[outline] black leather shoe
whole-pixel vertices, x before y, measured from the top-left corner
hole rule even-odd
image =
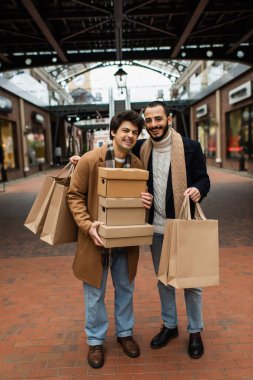
[[[89,364],[92,368],[101,368],[104,364],[104,353],[103,346],[101,345],[96,345],[94,346],[89,346],[88,357],[87,359]]]
[[[198,333],[191,333],[190,336],[189,340],[188,353],[191,358],[196,359],[200,358],[204,353],[204,348],[200,332],[196,332]]]
[[[156,349],[163,347],[172,339],[177,337],[178,335],[178,328],[176,327],[172,329],[170,329],[163,325],[161,330],[159,334],[154,337],[151,342],[151,348]]]
[[[132,336],[129,336],[125,337],[117,337],[117,341],[121,344],[126,355],[127,355],[132,358],[136,358],[136,357],[140,356],[140,349],[138,345],[134,340]]]

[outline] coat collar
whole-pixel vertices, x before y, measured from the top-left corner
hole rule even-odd
[[[100,149],[100,159],[99,166],[101,167],[105,167],[105,160],[107,149],[107,144],[104,144]]]

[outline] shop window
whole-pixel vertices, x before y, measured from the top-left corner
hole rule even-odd
[[[36,131],[29,133],[26,135],[27,141],[27,145],[29,161],[29,165],[33,165],[42,164],[46,162],[46,155],[45,138],[45,134],[41,131]]]
[[[211,120],[207,119],[197,123],[197,128],[198,140],[202,148],[203,152],[207,158],[215,158],[216,154],[216,127],[211,125],[210,126],[210,121]]]
[[[252,106],[244,107],[235,111],[230,112],[227,116],[227,157],[230,158],[243,159],[247,160],[253,158],[253,150],[252,146],[253,142],[253,104]]]
[[[16,150],[17,152],[16,143],[16,127],[15,123],[5,120],[0,120],[0,142],[2,154],[3,165],[6,170],[11,169],[16,169],[17,167],[17,155]]]

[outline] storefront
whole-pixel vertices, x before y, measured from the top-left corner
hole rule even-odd
[[[207,104],[203,104],[203,105],[197,108],[196,111],[196,115],[198,119],[200,120],[196,122],[197,132],[197,137],[199,142],[200,142],[203,152],[204,153],[206,158],[215,158],[216,156],[216,128],[214,124],[213,125],[213,121],[208,113],[208,108]]]
[[[201,102],[196,104],[192,109],[192,114],[194,129],[194,136],[199,142],[208,164],[216,165],[216,161],[219,154],[217,150],[217,137],[219,128],[216,116],[216,100],[214,95],[212,95]]]
[[[200,143],[205,156],[207,159],[211,158],[215,158],[216,154],[216,128],[210,124],[210,119],[206,119],[201,122],[198,122],[197,125],[198,140]]]
[[[2,151],[2,162],[1,162],[6,170],[15,169],[17,169],[18,165],[17,160],[17,148],[16,127],[16,123],[7,120],[1,119],[0,120],[0,143]]]
[[[1,180],[5,181],[9,179],[21,177],[22,175],[22,156],[20,153],[21,148],[20,139],[20,125],[18,115],[18,98],[10,94],[0,90],[0,156],[1,176]]]
[[[50,165],[51,159],[51,140],[50,121],[48,112],[30,103],[7,91],[1,90],[0,93],[0,150],[1,180],[11,180],[32,174]],[[1,172],[3,167],[4,173]]]
[[[209,165],[221,167],[238,171],[247,171],[253,174],[253,103],[252,94],[253,72],[252,70],[233,81],[217,89],[194,104],[191,108],[191,136],[200,142],[203,152]]]
[[[240,108],[236,110],[227,113],[227,132],[226,151],[227,159],[230,159],[239,161],[240,170],[248,170],[248,162],[253,160],[253,102],[252,105],[245,107]]]
[[[28,156],[28,160],[29,168],[40,166],[39,167],[41,170],[42,164],[47,164],[47,150],[46,143],[47,133],[47,129],[45,125],[45,120],[44,116],[37,112],[33,111],[30,116],[30,120],[26,123],[26,130],[25,134],[26,138],[26,143]]]
[[[79,128],[71,124],[65,122],[65,137],[66,135],[65,142],[65,158],[69,158],[72,155],[81,155],[84,153],[83,150],[83,137],[82,130]]]
[[[253,113],[252,84],[253,76],[252,72],[248,75],[243,77],[229,85],[228,88],[223,88],[222,95],[223,99],[227,99],[227,101],[224,105],[224,113],[223,118],[225,127],[224,136],[224,167],[253,173]]]
[[[49,167],[51,161],[52,153],[51,133],[50,128],[50,120],[48,112],[25,101],[24,106],[25,130],[24,129],[26,151],[27,151],[28,162],[29,172],[35,172],[44,168]]]

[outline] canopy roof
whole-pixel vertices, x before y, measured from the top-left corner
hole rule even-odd
[[[83,63],[130,60],[192,60],[199,59],[234,60],[253,65],[253,2],[248,0],[123,0],[10,0],[1,0],[0,17],[0,56],[1,70],[11,70],[28,67]]]

